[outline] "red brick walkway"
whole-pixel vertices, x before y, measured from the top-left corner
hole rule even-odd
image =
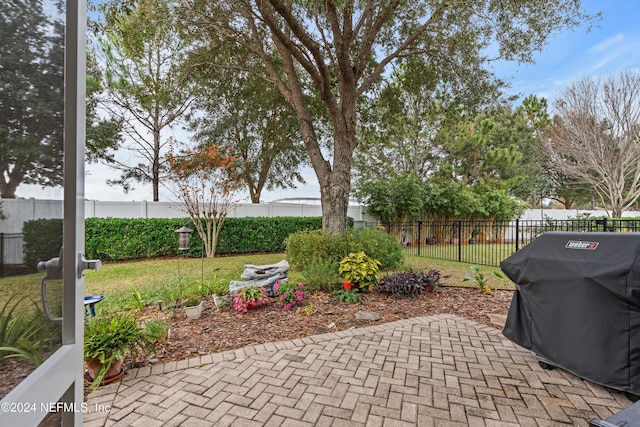
[[[89,396],[89,408],[111,408],[87,414],[84,421],[86,426],[369,426],[540,426],[586,425],[594,417],[605,418],[631,404],[623,395],[585,381],[559,369],[548,371],[543,370],[532,353],[509,342],[494,328],[451,315],[435,315],[283,342],[265,344],[131,371],[122,382],[102,387]]]

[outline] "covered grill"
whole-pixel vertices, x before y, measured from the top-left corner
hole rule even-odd
[[[589,381],[640,396],[640,233],[581,233],[547,232],[501,263],[501,269],[516,285],[503,334],[513,342],[536,353],[541,361],[561,368]]]

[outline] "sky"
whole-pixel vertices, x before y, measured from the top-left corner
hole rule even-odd
[[[625,69],[640,69],[640,0],[584,0],[583,4],[586,11],[592,15],[602,11],[602,18],[593,22],[590,32],[587,24],[569,31],[554,35],[542,52],[534,54],[535,64],[520,65],[513,63],[497,63],[493,69],[494,73],[511,84],[506,94],[517,95],[520,100],[531,93],[548,99],[551,107],[554,99],[571,83],[586,77],[604,77],[613,75]],[[106,179],[118,176],[117,172],[101,165],[86,165],[85,199],[106,201],[143,200],[151,200],[151,186],[135,185],[136,189],[126,194],[119,188],[105,185]],[[262,202],[268,202],[283,198],[320,198],[319,187],[313,169],[305,168],[302,172],[307,184],[291,190],[278,190],[263,193]],[[17,197],[35,197],[34,192],[40,198],[60,198],[60,190],[33,188],[22,186],[17,191]],[[175,197],[165,191],[161,195],[161,201],[169,201]],[[249,202],[248,198],[242,201]]]

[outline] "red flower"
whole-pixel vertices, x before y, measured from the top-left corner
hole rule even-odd
[[[345,280],[344,282],[343,280],[343,285],[345,290],[350,290],[353,285],[349,280]]]

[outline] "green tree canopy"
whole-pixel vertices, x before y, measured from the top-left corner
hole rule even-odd
[[[582,20],[590,18],[582,12],[579,0],[521,0],[513,1],[483,0],[468,2],[429,0],[393,1],[389,2],[311,1],[292,2],[277,0],[267,2],[250,0],[226,1],[183,0],[193,17],[193,23],[201,27],[202,43],[216,43],[220,38],[244,47],[263,62],[262,76],[278,88],[284,98],[295,110],[302,139],[320,185],[324,230],[338,234],[346,229],[346,215],[351,183],[352,158],[359,141],[357,135],[361,106],[369,103],[382,79],[405,58],[417,56],[437,70],[445,70],[479,94],[486,85],[493,86],[495,78],[487,69],[489,60],[498,59],[532,62],[532,53],[543,47],[551,33],[576,26]],[[324,146],[318,136],[323,123],[319,124],[312,113],[314,105],[322,106],[324,112],[315,117],[328,117],[333,137]],[[217,36],[212,40],[208,37],[213,31]]]
[[[27,0],[20,2],[10,2],[0,7],[0,42],[3,46],[0,62],[0,198],[14,198],[17,187],[22,183],[46,186],[57,186],[62,184],[64,84],[64,22],[46,15],[42,0]]]
[[[104,95],[101,99],[100,105],[108,114],[113,123],[121,123],[124,139],[118,148],[128,151],[127,157],[117,154],[111,146],[101,153],[101,159],[121,173],[121,177],[107,181],[113,185],[121,185],[126,192],[136,183],[152,183],[153,201],[158,201],[161,182],[169,177],[166,156],[170,145],[182,145],[183,141],[178,140],[169,134],[173,127],[179,124],[188,112],[192,102],[195,84],[188,76],[184,66],[191,44],[180,36],[178,18],[174,3],[168,0],[107,0],[97,6],[102,18],[93,22],[94,34],[97,38],[96,53],[99,63],[104,66]]]
[[[273,85],[256,75],[257,59],[243,49],[232,49],[228,46],[219,46],[212,50],[205,47],[193,52],[192,57],[195,79],[200,82],[194,106],[199,110],[191,122],[196,133],[195,138],[202,145],[218,145],[228,148],[239,160],[236,165],[253,203],[259,203],[263,190],[273,190],[277,188],[295,188],[297,183],[304,183],[299,168],[308,162],[299,132],[295,112]],[[242,67],[216,67],[209,64],[225,62],[229,64],[242,64]]]

